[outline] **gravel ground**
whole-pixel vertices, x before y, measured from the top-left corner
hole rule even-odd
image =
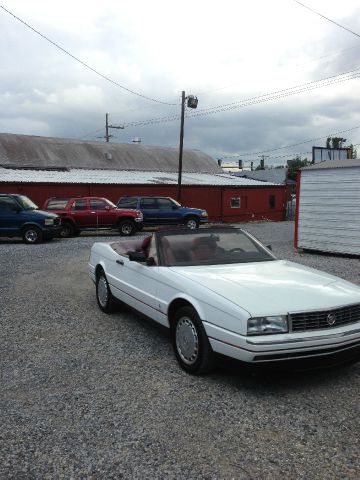
[[[198,378],[187,375],[176,364],[167,333],[128,310],[109,316],[101,313],[96,304],[94,287],[87,275],[87,262],[91,245],[97,240],[96,235],[55,241],[27,247],[20,242],[0,239],[1,374],[0,479],[31,479],[279,479],[360,479],[359,441],[360,423],[359,406],[360,364],[315,372],[287,373],[243,371],[238,365],[222,365],[212,374]],[[246,228],[266,244],[271,243],[275,254],[334,274],[360,284],[359,259],[293,251],[293,222],[247,224]],[[102,234],[101,241],[115,238]]]

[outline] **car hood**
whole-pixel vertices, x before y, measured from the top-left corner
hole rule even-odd
[[[200,213],[205,211],[204,209],[189,207],[183,207],[185,206],[181,207],[187,210],[185,211],[196,213]]]
[[[291,262],[279,260],[275,261],[230,265],[170,267],[178,274],[210,290],[224,298],[248,311],[251,316],[278,315],[291,312],[332,308],[349,304],[360,302],[360,287],[332,275]],[[190,293],[194,294],[192,288]]]
[[[57,214],[51,213],[50,212],[37,209],[35,211],[35,209],[33,210],[25,210],[25,212],[27,212],[42,218],[57,218],[58,216]]]

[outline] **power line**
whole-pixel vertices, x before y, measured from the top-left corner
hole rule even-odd
[[[285,93],[293,90],[299,88],[303,88],[323,82],[328,82],[339,77],[354,74],[360,71],[360,67],[338,74],[327,77],[325,77],[322,79],[309,82],[273,92],[266,94],[261,95],[257,97],[252,98],[241,101],[241,103],[258,99],[276,94]],[[198,116],[197,113],[201,114],[207,111],[210,111],[217,108],[226,108],[235,105],[239,104],[239,101],[238,101],[227,104],[219,106],[211,107],[207,109],[201,109],[192,116]],[[315,87],[318,88],[320,87]]]
[[[319,57],[312,58],[305,62],[303,62],[294,66],[293,68],[301,67],[315,61],[321,60],[325,58],[337,55],[347,51],[360,48],[360,45],[355,45],[357,46],[349,47],[344,49],[338,50],[335,52],[330,53],[323,55]],[[197,95],[209,95],[217,91],[226,89],[236,85],[238,85],[238,83],[234,83],[232,84],[216,88],[210,91],[206,91],[198,92]],[[278,68],[289,68],[289,66],[287,65],[283,65]]]
[[[240,156],[244,156],[255,155],[272,152],[277,151],[283,149],[291,148],[308,143],[313,142],[338,135],[347,132],[360,128],[360,125],[351,128],[333,133],[328,134],[328,135],[316,138],[303,141],[295,144],[289,145],[284,146],[272,149],[263,150],[263,151],[243,153],[240,153],[227,156],[223,156],[218,159],[221,159],[236,158]]]
[[[340,24],[333,20],[314,10],[308,6],[302,3],[297,0],[292,0],[295,2],[319,16],[334,24],[343,29],[356,36],[360,38],[360,36],[359,34]]]
[[[132,94],[140,97],[150,101],[166,105],[180,105],[175,103],[170,103],[149,97],[126,87],[113,80],[109,77],[103,74],[81,60],[43,34],[30,25],[10,11],[5,8],[4,6],[0,5],[1,10],[2,9],[13,17],[27,27],[37,34],[64,53],[72,58],[94,73],[116,86]]]
[[[206,109],[199,110],[198,112],[186,114],[188,118],[200,117],[254,105],[288,97],[292,95],[308,92],[315,89],[359,78],[360,74],[360,67],[349,71],[319,80],[269,93],[254,97],[241,101],[234,102],[224,105],[220,105]],[[177,114],[175,115],[167,116],[125,123],[125,127],[130,127],[151,125],[179,120],[180,116]]]

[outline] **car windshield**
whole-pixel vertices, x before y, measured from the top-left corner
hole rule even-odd
[[[243,230],[234,228],[223,228],[213,229],[201,229],[194,231],[185,230],[177,232],[175,231],[159,232],[159,248],[163,264],[167,266],[208,265],[260,262],[277,260],[272,254],[254,238]]]
[[[18,202],[19,202],[23,209],[28,210],[38,209],[38,206],[27,197],[22,195],[16,197]]]

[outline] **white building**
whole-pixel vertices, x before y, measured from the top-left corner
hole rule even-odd
[[[351,159],[347,160],[321,162],[302,169],[298,175],[297,202],[295,225],[295,247],[337,253],[360,255],[360,160]]]

